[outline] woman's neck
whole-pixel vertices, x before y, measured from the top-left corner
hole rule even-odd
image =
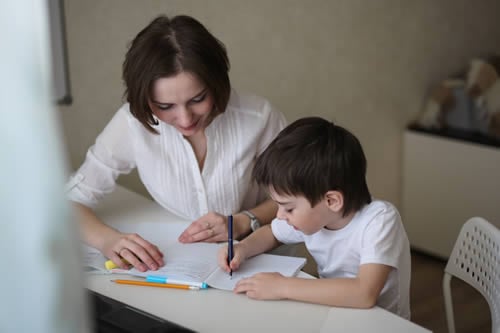
[[[199,166],[200,172],[204,169],[203,168],[207,153],[207,143],[206,136],[204,131],[199,131],[193,135],[185,138],[190,144],[192,148]]]

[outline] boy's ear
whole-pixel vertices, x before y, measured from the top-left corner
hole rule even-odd
[[[325,195],[325,200],[327,205],[329,209],[337,213],[338,213],[342,212],[344,203],[343,200],[343,196],[341,192],[337,191],[328,191]]]

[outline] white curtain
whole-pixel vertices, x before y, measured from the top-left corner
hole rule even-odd
[[[75,223],[64,197],[63,189],[66,172],[61,136],[58,126],[56,110],[52,104],[50,55],[48,27],[47,2],[38,0],[1,0],[0,8],[0,236],[0,332],[88,332],[87,313],[79,262],[79,244]]]

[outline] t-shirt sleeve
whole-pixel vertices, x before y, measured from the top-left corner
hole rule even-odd
[[[272,221],[271,226],[272,231],[275,238],[280,242],[284,244],[293,244],[300,243],[304,241],[303,237],[303,233],[294,229],[294,228],[289,225],[286,221],[282,220],[276,218]]]
[[[387,265],[398,268],[399,258],[404,249],[405,239],[405,234],[399,213],[391,207],[387,207],[368,222],[363,234],[360,264],[374,263]]]
[[[77,202],[89,207],[94,208],[104,195],[113,191],[116,185],[116,180],[120,174],[125,174],[130,172],[135,166],[135,162],[133,152],[133,146],[127,116],[128,110],[123,106],[114,116],[97,138],[95,144],[88,150],[85,160],[78,170],[72,175],[66,185],[67,197],[72,201]]]

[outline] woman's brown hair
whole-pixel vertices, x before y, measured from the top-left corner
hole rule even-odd
[[[194,75],[206,85],[214,100],[215,105],[211,115],[212,120],[217,114],[225,111],[229,99],[231,87],[228,74],[230,66],[226,50],[224,44],[216,38],[198,21],[191,17],[182,15],[176,16],[171,19],[163,15],[156,18],[135,37],[127,51],[123,65],[123,79],[126,87],[124,95],[130,106],[131,113],[152,133],[159,133],[152,127],[158,124],[149,106],[149,101],[154,83],[157,79],[175,76],[181,72],[188,72]]]

